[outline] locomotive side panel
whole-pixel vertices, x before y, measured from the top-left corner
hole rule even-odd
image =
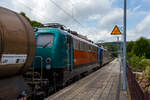
[[[98,61],[98,56],[97,47],[91,45],[82,41],[75,39],[73,39],[74,51],[74,60],[75,66],[83,65],[88,64],[97,63]]]

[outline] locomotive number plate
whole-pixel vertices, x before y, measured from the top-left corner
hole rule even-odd
[[[1,62],[0,63],[1,65],[14,64],[24,64],[26,60],[27,56],[26,54],[2,54]]]

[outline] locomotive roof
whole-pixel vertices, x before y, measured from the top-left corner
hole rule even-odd
[[[98,47],[95,43],[90,42],[77,36],[70,33],[64,30],[62,30],[58,28],[42,27],[44,28],[41,27],[39,28],[38,28],[37,32],[43,33],[44,32],[53,32],[51,31],[60,32],[64,34],[64,35],[68,35],[75,39],[79,40],[91,45]]]

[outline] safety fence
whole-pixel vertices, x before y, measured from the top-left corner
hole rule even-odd
[[[130,94],[131,100],[150,100],[150,94],[146,92],[143,92],[143,91],[139,85],[136,79],[136,74],[133,74],[132,70],[127,64],[127,78],[129,90]]]

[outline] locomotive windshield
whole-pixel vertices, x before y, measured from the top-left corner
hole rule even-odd
[[[37,46],[42,47],[51,47],[53,45],[54,35],[50,34],[41,34],[37,36]]]

